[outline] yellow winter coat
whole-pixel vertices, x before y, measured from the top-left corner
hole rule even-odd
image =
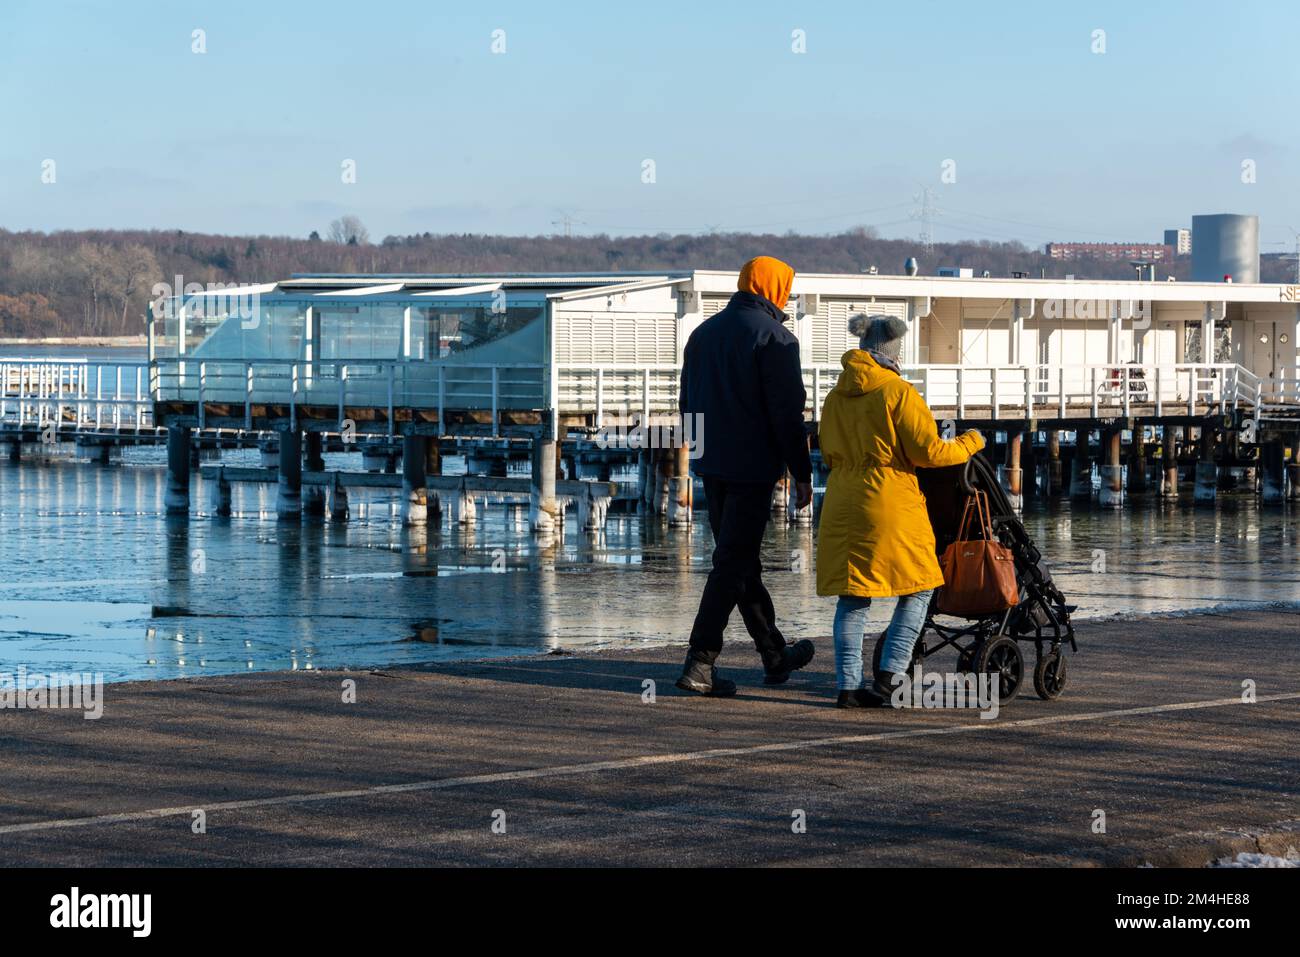
[[[843,372],[823,407],[819,429],[820,453],[831,470],[820,517],[817,552],[817,593],[824,596],[878,597],[911,594],[944,584],[935,553],[935,540],[914,468],[961,464],[985,445],[982,436],[973,430],[951,441],[939,438],[932,414],[916,389],[893,371],[878,364],[867,351],[851,350],[842,357]]]

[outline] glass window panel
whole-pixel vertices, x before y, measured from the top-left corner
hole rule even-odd
[[[318,307],[321,358],[327,360],[336,359],[349,360],[362,359],[391,361],[400,357],[404,308],[401,303],[378,303],[351,305],[329,303]]]
[[[543,307],[531,305],[511,307],[495,312],[488,306],[479,306],[450,309],[444,307],[441,318],[441,341],[445,355],[467,351],[517,331],[542,315]]]
[[[185,323],[185,353],[205,358],[228,359],[274,359],[294,360],[301,357],[306,304],[300,301],[263,300],[259,297],[217,296],[194,296],[176,303],[175,312],[184,307]],[[178,321],[172,313],[165,321],[169,336],[173,334]]]
[[[293,360],[301,358],[303,354],[302,348],[305,325],[305,307],[300,302],[268,306],[261,309],[261,325],[265,327],[263,334],[265,338],[259,341],[259,346],[264,343],[269,350],[269,355],[275,358]],[[249,330],[255,332],[263,330]]]

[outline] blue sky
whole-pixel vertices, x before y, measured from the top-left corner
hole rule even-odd
[[[730,230],[822,232],[873,224],[886,236],[915,236],[916,194],[931,187],[936,239],[1146,240],[1202,211],[1259,213],[1265,250],[1280,250],[1300,225],[1297,189],[1300,5],[1292,2],[887,2],[504,3],[121,0],[114,3],[5,0],[0,7],[0,225],[7,228],[160,227],[202,231],[304,235],[346,212],[360,216],[374,237],[423,231],[549,233],[566,213],[577,233]],[[55,183],[41,183],[42,162],[55,160]],[[505,30],[505,53],[492,53],[492,31]],[[356,183],[342,182],[343,161],[356,161]],[[191,52],[195,29],[205,30],[206,53]],[[1256,182],[1242,183],[1242,161],[1254,160]],[[793,30],[805,31],[806,53],[792,52]],[[941,181],[945,160],[955,161],[956,182]],[[1105,53],[1093,53],[1095,30],[1105,30]],[[646,159],[654,160],[655,182],[642,182]]]

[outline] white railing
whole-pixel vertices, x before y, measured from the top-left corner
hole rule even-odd
[[[105,429],[148,428],[152,426],[153,399],[149,389],[149,368],[146,362],[93,362],[85,360],[51,360],[8,358],[0,360],[0,428],[19,429],[52,425],[56,430],[84,431]]]
[[[680,387],[680,366],[674,363],[639,364],[631,363],[610,363],[597,365],[561,364],[556,367],[557,384],[556,407],[562,412],[577,412],[595,415],[597,425],[603,425],[607,420],[624,421],[635,416],[644,421],[675,414],[678,407]]]
[[[1071,365],[908,365],[903,374],[935,410],[963,416],[975,410],[994,419],[1041,415],[1082,416],[1129,415],[1136,410],[1152,415],[1196,415],[1233,408],[1256,408],[1261,401],[1260,379],[1248,369],[1229,363],[1171,363],[1167,364]],[[664,416],[675,412],[682,370],[674,364],[559,365],[558,410],[596,414],[598,422],[605,416]],[[803,384],[809,396],[809,414],[815,420],[840,376],[840,365],[813,365],[803,368]],[[1300,396],[1300,384],[1292,380],[1290,389]]]
[[[1110,414],[1197,415],[1243,407],[1255,409],[1261,401],[1260,380],[1247,369],[1233,364],[1176,363],[1162,364],[988,366],[954,365],[905,366],[903,373],[935,410],[963,417],[973,412],[992,418],[1026,418],[1044,414],[1099,417]],[[681,374],[678,365],[656,364],[561,365],[558,369],[558,407],[561,411],[595,413],[598,421],[607,416],[664,416],[675,411]],[[839,365],[804,367],[803,372],[810,416],[815,419],[842,371]]]
[[[1291,407],[1300,406],[1300,368],[1284,368],[1278,370],[1277,374],[1267,379],[1257,378],[1260,404],[1265,407]]]
[[[628,417],[665,417],[676,412],[681,372],[677,364],[565,364],[554,367],[554,396],[547,394],[547,367],[540,363],[455,363],[366,360],[339,361],[229,360],[167,358],[152,362],[97,363],[77,360],[0,359],[0,427],[54,426],[63,430],[151,428],[154,401],[194,403],[200,428],[218,411],[224,425],[234,418],[253,429],[255,406],[279,406],[292,423],[303,406],[334,409],[341,420],[359,408],[386,411],[390,430],[398,409],[436,409],[441,423],[447,410],[490,411],[494,430],[501,411],[555,408],[561,413],[593,414],[598,424]],[[1265,381],[1238,365],[1185,363],[1148,365],[910,366],[902,370],[938,415],[1010,418],[1124,415],[1201,415],[1240,409],[1257,411],[1266,404],[1300,404],[1300,383],[1294,374]],[[804,368],[809,414],[815,419],[840,373],[839,365]]]
[[[1028,418],[1038,416],[1101,416],[1123,414],[1194,415],[1239,408],[1255,409],[1261,401],[1260,379],[1248,370],[1233,364],[1180,363],[1176,364],[1060,365],[1004,366],[930,365],[904,367],[903,373],[936,412],[965,417],[973,413],[992,418]],[[838,366],[804,370],[805,384],[818,410],[838,377]]]

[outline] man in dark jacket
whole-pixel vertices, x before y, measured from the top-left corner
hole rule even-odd
[[[704,322],[691,334],[685,349],[679,408],[684,417],[691,417],[699,444],[693,470],[702,477],[715,545],[713,561],[693,627],[684,671],[676,686],[682,689],[717,696],[734,695],[737,686],[718,675],[714,663],[723,645],[723,632],[733,608],[737,608],[762,658],[767,684],[779,684],[813,658],[814,645],[806,639],[788,646],[777,627],[771,599],[761,580],[760,548],[771,510],[774,487],[787,468],[795,480],[797,505],[802,508],[812,502],[811,467],[804,417],[805,399],[797,339],[782,323],[795,271],[772,257],[757,257],[742,267],[737,291],[723,310]]]

